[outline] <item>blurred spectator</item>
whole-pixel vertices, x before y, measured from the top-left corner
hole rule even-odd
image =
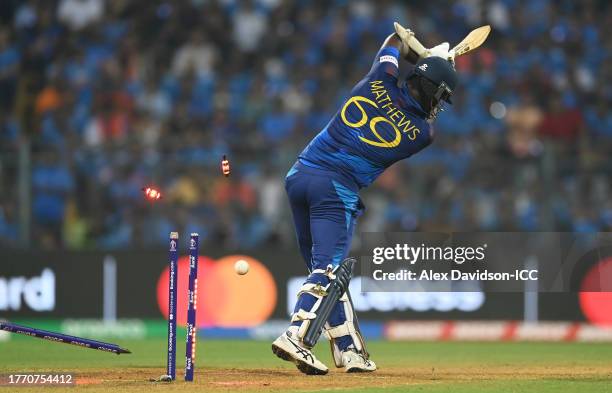
[[[88,26],[88,25],[101,19],[104,11],[104,4],[103,0],[61,0],[58,7],[58,13],[57,11],[58,20],[68,25],[73,30],[80,30]]]
[[[260,10],[257,10],[252,0],[238,1],[239,7],[233,17],[233,37],[236,44],[240,50],[247,52],[251,52],[257,49],[261,39],[265,32],[267,27],[266,15]]]
[[[38,94],[35,105],[35,109],[38,114],[43,114],[47,112],[56,110],[61,104],[61,99],[60,94],[53,80],[51,80],[47,86]]]
[[[36,223],[40,225],[44,232],[41,239],[43,246],[52,247],[60,247],[62,244],[62,235],[61,231],[66,210],[66,205],[69,192],[74,191],[74,182],[69,169],[55,152],[47,152],[40,154],[39,160],[32,170],[32,187],[34,194],[34,198],[32,202],[32,207],[33,217]]]
[[[35,1],[30,0],[22,3],[17,9],[14,15],[14,25],[17,30],[25,30],[33,27],[36,23],[38,18],[36,6]]]
[[[591,133],[600,141],[608,141],[608,144],[612,139],[612,113],[609,109],[609,105],[602,96],[594,107],[589,107],[587,110],[585,115],[589,133]]]
[[[20,52],[18,46],[10,42],[10,33],[8,29],[0,28],[0,108],[12,108],[14,103],[15,93],[20,60]]]
[[[18,231],[16,216],[17,210],[16,212],[15,206],[10,203],[0,203],[0,244],[14,245],[17,237]]]
[[[213,75],[213,68],[216,58],[216,49],[208,42],[207,42],[203,33],[198,31],[192,33],[190,40],[178,49],[174,57],[172,69],[176,76],[181,77],[189,73],[195,73],[200,77],[206,77],[211,78]]]
[[[554,96],[549,101],[548,107],[539,126],[539,131],[541,135],[550,137],[563,138],[569,140],[575,140],[582,130],[583,126],[582,114],[580,110],[576,108],[563,107],[560,97]]]
[[[532,94],[524,94],[521,101],[515,106],[509,108],[506,117],[508,141],[509,147],[511,151],[516,157],[521,158],[538,155],[541,151],[541,144],[538,139],[537,132],[537,126],[541,123],[543,115],[541,110],[535,103]]]
[[[86,245],[88,233],[87,221],[80,216],[74,199],[71,199],[67,204],[65,211],[65,217],[63,231],[64,246],[69,249],[83,249]]]

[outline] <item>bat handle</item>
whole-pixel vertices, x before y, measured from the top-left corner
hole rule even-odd
[[[409,47],[421,58],[422,58],[426,57],[427,53],[427,48],[425,48],[421,42],[413,35],[409,39],[408,43]]]
[[[426,57],[427,53],[427,49],[416,39],[413,32],[405,28],[398,23],[394,21],[394,28],[397,34],[404,43],[408,45],[409,48],[417,54],[419,58]]]

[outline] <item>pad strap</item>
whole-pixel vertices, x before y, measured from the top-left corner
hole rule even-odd
[[[298,297],[308,294],[316,298],[315,302],[310,311],[300,309],[292,315],[291,322],[295,322],[302,321],[296,333],[298,339],[302,341],[308,330],[312,321],[316,319],[317,315],[316,311],[318,310],[323,299],[327,294],[326,292],[327,286],[323,286],[319,284],[305,282],[298,292]]]
[[[332,339],[348,335],[352,335],[356,333],[355,327],[352,322],[346,321],[343,324],[336,326],[328,328],[325,331],[326,336],[330,339]]]
[[[328,286],[323,286],[319,284],[311,283],[307,283],[309,282],[303,284],[299,291],[296,297],[300,297],[302,294],[307,293],[319,298],[327,295],[326,291]]]
[[[302,309],[300,309],[300,310],[292,315],[291,322],[304,321],[311,320],[316,318],[316,313],[307,311]]]

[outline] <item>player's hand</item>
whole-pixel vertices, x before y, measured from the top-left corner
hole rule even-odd
[[[434,56],[443,58],[451,62],[454,62],[454,51],[452,50],[449,51],[449,42],[445,42],[431,48],[427,49],[425,57],[429,57]]]

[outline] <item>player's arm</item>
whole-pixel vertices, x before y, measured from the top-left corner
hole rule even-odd
[[[370,76],[377,75],[382,78],[387,77],[398,79],[399,71],[399,59],[404,58],[408,61],[414,64],[418,59],[418,55],[406,47],[397,33],[393,33],[385,39],[375,58],[371,69],[369,73]]]
[[[386,38],[377,54],[369,74],[372,75],[382,71],[392,77],[397,78],[399,71],[399,57],[415,65],[422,56],[414,48],[411,43],[414,34],[408,29],[406,29],[396,24],[396,32],[390,35]],[[444,43],[430,49],[426,49],[423,53],[429,56],[433,55],[443,57],[447,55],[448,51],[448,43]]]
[[[412,64],[416,64],[419,59],[419,55],[412,49],[406,45],[404,43],[397,33],[393,33],[386,38],[381,47],[381,51],[385,48],[391,47],[395,48],[400,52],[400,56]]]

